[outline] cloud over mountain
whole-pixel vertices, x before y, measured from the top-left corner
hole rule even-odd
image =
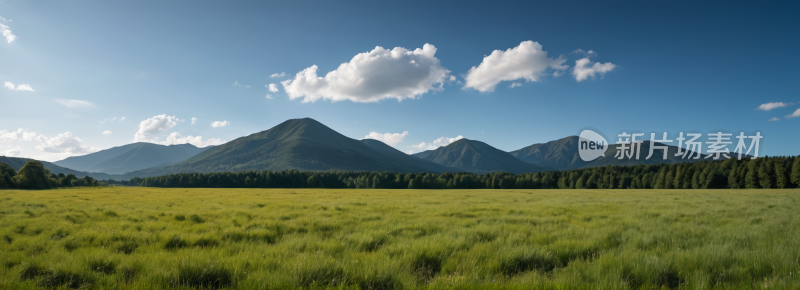
[[[448,79],[450,71],[441,66],[439,59],[435,58],[436,47],[430,44],[425,44],[422,49],[418,48],[412,51],[399,47],[389,50],[379,46],[369,52],[361,53],[352,58],[349,62],[341,64],[336,70],[329,72],[323,77],[317,75],[318,66],[314,65],[296,74],[295,78],[281,82],[290,99],[302,98],[304,102],[314,102],[318,100],[365,102],[374,102],[384,99],[395,99],[400,100],[411,99],[428,92],[441,90],[444,83]]]

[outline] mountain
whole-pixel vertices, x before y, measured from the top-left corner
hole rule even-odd
[[[432,151],[424,155],[421,159],[445,166],[457,168],[459,171],[463,171],[477,173],[485,173],[497,171],[503,171],[513,173],[534,172],[550,170],[551,169],[521,161],[510,154],[479,141],[466,139],[461,139],[448,145]]]
[[[418,158],[422,158],[429,153],[433,151],[434,150],[426,150],[424,151],[412,154],[410,155]]]
[[[515,151],[508,152],[513,156],[522,161],[541,166],[547,166],[558,169],[574,169],[582,167],[590,163],[582,160],[579,155],[578,150],[578,136],[570,136],[561,139],[544,143],[534,144]]]
[[[119,177],[114,176],[106,174],[98,173],[92,173],[75,170],[69,168],[65,168],[49,162],[25,158],[9,157],[4,156],[0,156],[0,163],[6,163],[17,171],[29,161],[38,161],[42,163],[46,169],[48,169],[51,173],[56,174],[62,173],[66,175],[70,174],[74,174],[76,177],[80,178],[88,175],[96,179],[119,179]]]
[[[54,163],[60,166],[82,171],[103,173],[110,174],[120,174],[166,164],[176,163],[187,159],[197,154],[206,150],[211,147],[199,148],[191,144],[169,145],[162,145],[140,142],[112,148],[81,156],[71,157]]]
[[[700,159],[684,159],[682,155],[675,156],[679,148],[676,146],[668,145],[656,142],[656,146],[668,146],[667,160],[663,159],[663,154],[661,149],[655,149],[653,155],[650,159],[645,159],[649,153],[650,142],[646,141],[641,144],[639,159],[630,159],[626,158],[620,159],[616,157],[618,150],[618,145],[612,144],[602,157],[588,162],[582,160],[579,155],[578,150],[578,136],[570,136],[559,140],[551,141],[546,143],[534,144],[509,153],[520,160],[529,163],[542,166],[546,166],[561,170],[596,167],[610,165],[630,165],[647,164],[670,163],[693,162],[712,159],[706,159],[707,155],[701,154]],[[733,157],[733,153],[728,155]],[[682,149],[682,152],[687,150]]]
[[[390,171],[397,172],[439,172],[450,171],[448,168],[407,155],[381,142],[373,140],[357,140],[349,138],[310,118],[287,120],[268,130],[238,138],[222,145],[214,147],[176,164],[147,169],[128,174],[141,177],[184,172],[214,172],[271,170],[276,171],[293,169],[302,170]]]

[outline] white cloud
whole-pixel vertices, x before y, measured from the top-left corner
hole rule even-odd
[[[794,104],[792,103],[774,102],[771,102],[762,104],[758,107],[755,109],[758,110],[769,111],[774,109],[789,106]]]
[[[27,141],[35,141],[33,140],[44,141],[45,136],[41,134],[37,136],[37,134],[33,132],[26,132],[21,127],[16,131],[0,130],[0,141],[7,142],[20,140]]]
[[[277,85],[272,83],[265,86],[269,88],[268,90],[273,93],[275,93],[279,91]]]
[[[5,87],[11,90],[18,91],[34,91],[30,85],[26,84],[20,84],[15,87],[12,82],[5,81],[4,86]]]
[[[16,147],[9,150],[5,151],[5,156],[14,157],[20,157],[24,154],[23,153],[20,147]]]
[[[353,57],[349,62],[341,64],[336,70],[329,72],[322,78],[317,75],[318,66],[314,65],[296,74],[294,79],[281,82],[290,99],[302,98],[304,102],[314,102],[320,99],[333,101],[374,102],[384,99],[394,98],[398,100],[411,99],[430,91],[441,91],[444,83],[448,79],[450,71],[441,66],[440,61],[435,56],[437,49],[432,44],[425,44],[422,49],[418,48],[412,51],[399,47],[389,50],[379,46],[369,52],[360,53]]]
[[[271,94],[267,94],[266,96],[265,94],[265,98],[270,99],[274,98],[273,97]]]
[[[375,132],[371,132],[362,139],[374,139],[382,142],[394,147],[395,146],[403,141],[404,138],[408,135],[408,131],[404,131],[403,133],[385,133],[383,134]]]
[[[83,140],[73,136],[71,132],[68,131],[51,138],[44,138],[43,143],[35,148],[41,151],[51,153],[61,153],[74,154],[72,155],[91,153],[99,150],[96,148],[84,146],[81,144]]]
[[[157,135],[175,126],[181,120],[174,116],[167,116],[166,114],[162,114],[153,117],[142,121],[139,125],[139,129],[134,137],[134,142],[147,142],[154,141],[158,139]]]
[[[238,81],[235,81],[234,85],[233,83],[232,85],[244,87],[249,88],[252,86],[248,85],[239,84]]]
[[[411,145],[411,147],[415,149],[420,151],[437,149],[437,148],[448,145],[454,142],[464,138],[464,137],[460,135],[452,138],[445,137],[441,137],[436,139],[430,143],[421,142],[420,144],[416,145]]]
[[[596,75],[600,75],[601,77],[607,72],[613,70],[616,66],[609,62],[602,64],[598,62],[596,63],[592,63],[587,56],[586,58],[578,59],[572,73],[575,77],[576,81],[580,82],[589,78],[595,79]]]
[[[778,121],[781,119],[777,117],[772,117],[774,118],[769,119],[770,122]]]
[[[514,82],[508,87],[512,88],[520,86],[522,86],[522,83],[518,82]]]
[[[793,113],[791,114],[786,116],[786,118],[789,118],[800,117],[800,109],[798,109]]]
[[[595,56],[598,54],[592,50],[586,51],[585,51],[581,49],[577,49],[571,53],[580,54],[582,54],[587,57],[594,56]]]
[[[191,144],[198,147],[204,147],[212,145],[219,145],[224,143],[218,138],[212,138],[205,141],[202,140],[202,136],[184,136],[178,132],[173,132],[166,138],[167,139],[159,144],[166,145],[187,144]]]
[[[199,120],[195,117],[192,117],[191,120],[191,124],[196,124],[196,121]]]
[[[285,74],[287,73],[283,72],[279,74],[277,73],[275,73],[269,76],[272,78],[283,77],[287,75]]]
[[[8,43],[10,43],[14,41],[17,37],[15,36],[7,25],[0,23],[0,31],[5,38]]]
[[[55,99],[56,102],[67,107],[72,108],[90,107],[94,106],[91,102],[80,100],[71,100],[59,99]]]
[[[113,133],[109,130],[107,130],[102,133],[103,134],[107,136],[112,134]]]
[[[531,41],[523,41],[519,46],[505,50],[507,51],[497,50],[493,51],[489,56],[485,56],[479,66],[470,69],[465,78],[466,82],[463,89],[475,89],[481,92],[489,92],[494,91],[496,85],[503,81],[524,80],[531,82],[539,81],[541,76],[545,75],[547,70],[551,68],[558,74],[569,67],[563,63],[567,60],[560,58],[551,58],[547,57],[547,52],[542,50],[542,46],[539,43]]]
[[[126,120],[126,116],[125,118],[124,116],[119,119],[120,122]]]
[[[230,122],[226,121],[216,121],[211,124],[211,125],[213,128],[224,127],[230,124]]]
[[[111,118],[107,118],[101,121],[96,121],[99,123],[104,123],[117,121],[121,122],[127,119],[125,118],[127,117],[122,117],[118,119],[117,117],[113,117]]]

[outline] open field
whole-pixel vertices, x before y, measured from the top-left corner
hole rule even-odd
[[[695,289],[800,289],[800,190],[431,190],[315,189],[177,189],[108,187],[37,191],[0,190],[0,257],[0,287],[15,289],[46,287],[62,288],[131,289],[222,287],[237,289],[335,288],[358,289],[474,288],[541,289],[653,289],[672,288]]]

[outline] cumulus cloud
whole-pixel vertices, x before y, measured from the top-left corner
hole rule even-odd
[[[441,137],[436,139],[430,143],[422,142],[417,145],[411,145],[412,148],[422,151],[427,150],[431,150],[436,149],[443,146],[446,146],[454,142],[464,138],[464,137],[460,135],[452,138],[446,137]]]
[[[15,87],[13,83],[6,81],[5,80],[4,87],[5,87],[11,90],[18,91],[34,91],[30,85],[26,84],[20,84]]]
[[[97,148],[89,147],[81,145],[83,140],[73,136],[71,132],[67,131],[54,137],[44,139],[42,144],[35,148],[41,151],[51,153],[83,154],[91,153],[99,150]]]
[[[398,100],[411,99],[430,91],[441,91],[444,83],[448,79],[450,71],[441,66],[439,59],[435,58],[436,47],[430,44],[425,44],[422,49],[418,48],[412,51],[399,47],[389,50],[379,46],[369,52],[360,53],[353,57],[349,62],[341,64],[336,70],[329,72],[323,77],[317,75],[318,66],[314,65],[296,74],[295,78],[281,82],[290,99],[302,98],[304,102],[314,102],[320,99],[333,101],[376,102],[380,100],[393,98]]]
[[[549,58],[546,51],[542,51],[542,46],[538,42],[528,41],[523,41],[519,46],[505,50],[507,51],[497,50],[493,51],[489,56],[485,56],[481,64],[476,67],[472,67],[466,75],[464,89],[475,89],[481,92],[489,92],[493,91],[498,83],[505,81],[524,80],[530,82],[539,81],[542,76],[547,74],[548,69],[554,69],[556,74],[558,74],[569,67],[563,63],[567,60],[560,58]]]
[[[273,83],[266,85],[266,86],[270,92],[274,93],[278,92],[278,88],[276,84],[272,84]]]
[[[362,139],[374,139],[382,142],[387,144],[391,146],[395,146],[403,141],[404,138],[408,135],[408,131],[404,131],[403,133],[385,133],[383,134],[375,132],[371,132]]]
[[[102,133],[103,134],[107,136],[112,134],[113,133],[109,130],[107,130]]]
[[[44,141],[45,136],[40,134],[38,135],[34,132],[25,132],[25,129],[20,128],[16,131],[0,130],[0,141],[6,142],[22,140],[23,141],[33,141],[35,140],[40,141]]]
[[[777,117],[772,117],[774,118],[769,119],[770,122],[778,121],[781,119]]]
[[[90,107],[94,106],[91,102],[80,100],[73,100],[59,99],[55,99],[56,102],[62,105],[66,106],[70,108],[75,108]]]
[[[191,124],[195,124],[198,119],[196,117],[192,117],[191,120]]]
[[[147,142],[154,141],[158,139],[157,135],[175,126],[181,120],[174,116],[167,116],[166,114],[162,114],[153,117],[142,121],[139,125],[139,129],[134,137],[134,142]]]
[[[9,44],[14,41],[17,37],[13,34],[8,25],[1,23],[0,24],[0,31],[5,38],[7,42]],[[0,17],[4,23],[6,21],[5,18]]]
[[[585,80],[589,78],[595,79],[596,75],[600,75],[601,78],[606,72],[613,70],[616,66],[610,62],[602,64],[598,62],[593,64],[587,56],[586,58],[578,59],[572,73],[575,78],[578,82]]]
[[[793,113],[791,114],[786,116],[786,118],[791,118],[800,117],[800,109],[798,109]]]
[[[13,157],[20,157],[24,154],[23,153],[20,147],[16,147],[9,150],[5,151],[4,155],[6,156]]]
[[[239,81],[234,81],[236,82],[232,84],[232,85],[244,87],[249,88],[252,86],[248,85],[244,85],[237,82]]]
[[[762,104],[758,107],[755,109],[758,110],[769,111],[777,108],[786,107],[794,104],[792,103],[774,102],[770,102]]]
[[[230,124],[230,122],[226,121],[216,121],[214,122],[210,125],[214,128],[224,127]]]
[[[286,76],[286,73],[284,72],[280,73],[275,73],[269,76],[272,78],[282,77]]]
[[[224,143],[218,138],[213,138],[203,141],[201,136],[184,136],[178,132],[173,132],[169,134],[165,141],[159,143],[165,145],[187,144],[191,144],[198,147],[204,147],[212,145],[219,145]]]

